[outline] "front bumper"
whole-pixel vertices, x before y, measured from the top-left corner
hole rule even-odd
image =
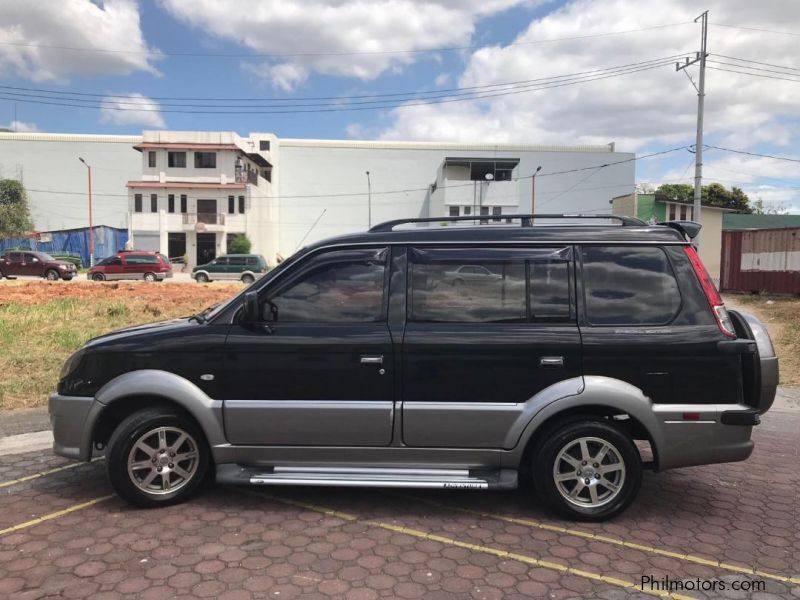
[[[92,452],[91,441],[91,432],[87,425],[95,420],[90,418],[94,411],[99,410],[100,406],[93,397],[75,397],[52,394],[49,398],[48,408],[54,437],[53,451],[57,455],[76,460],[87,461],[91,459]]]

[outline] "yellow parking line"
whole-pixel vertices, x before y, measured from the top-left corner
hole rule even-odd
[[[786,583],[800,584],[800,578],[780,575],[762,571],[752,568],[733,565],[716,560],[712,560],[690,554],[670,551],[655,547],[595,534],[585,531],[577,530],[544,523],[530,519],[497,514],[457,507],[414,496],[405,495],[406,498],[412,498],[417,501],[429,504],[443,509],[540,529],[564,534],[609,544],[616,545],[649,553],[730,571],[780,581]]]
[[[114,493],[105,496],[99,497],[79,504],[73,505],[67,508],[35,518],[25,522],[0,530],[0,536],[15,532],[44,522],[49,521],[94,505],[114,497]]]
[[[456,539],[402,526],[375,520],[362,520],[357,516],[322,506],[278,497],[267,494],[256,494],[275,501],[335,517],[350,522],[359,522],[365,525],[407,535],[421,539],[438,542],[444,544],[519,562],[541,568],[552,570],[586,579],[632,590],[650,595],[678,600],[692,600],[692,597],[658,590],[650,590],[642,589],[633,582],[573,568],[562,564],[543,560],[529,556],[492,547],[465,542]]]
[[[63,466],[40,472],[9,481],[0,482],[0,489],[21,483],[33,480],[52,474],[75,468],[87,464],[83,462],[75,462]],[[103,459],[99,457],[92,460],[91,463]]]

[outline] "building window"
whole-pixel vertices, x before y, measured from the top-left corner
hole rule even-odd
[[[173,168],[186,168],[186,152],[169,151],[168,154],[168,167]]]
[[[450,206],[449,209],[449,216],[452,217],[458,217],[459,215],[459,207],[457,206]]]
[[[669,204],[669,213],[668,220],[672,221],[676,219],[676,205],[674,204]]]
[[[259,143],[259,150],[262,151],[269,151],[270,149],[270,141],[268,140],[260,140]]]
[[[472,214],[472,207],[470,206],[464,206],[463,209],[463,214],[466,216],[468,216]]]
[[[142,206],[142,194],[135,194],[134,197],[134,212],[141,213],[143,209]]]
[[[502,208],[500,207],[492,207],[492,215],[495,216],[499,217],[502,213]],[[499,222],[502,220],[498,218],[496,218],[492,220],[495,222]]]
[[[682,220],[686,220],[687,216],[687,207],[683,204],[680,208],[680,219]]]
[[[230,214],[234,214],[235,212],[235,197],[231,195],[232,196],[228,196],[228,213]]]
[[[156,152],[154,151],[148,151],[148,167],[153,168],[157,167],[156,166]]]
[[[239,196],[238,199],[238,211],[241,215],[245,212],[245,197],[243,196]]]
[[[174,213],[175,211],[175,198],[174,194],[169,194],[168,197],[168,212],[170,213]]]
[[[151,202],[151,212],[158,212],[158,203],[157,194],[151,194],[150,198]]]
[[[265,168],[267,169],[263,169],[261,173],[263,178],[269,182],[271,182],[271,177],[272,169],[270,168]]]
[[[181,195],[180,198],[180,212],[183,214],[187,213],[187,195]]]
[[[216,168],[216,153],[212,152],[194,152],[194,164],[195,168]]]
[[[480,215],[483,216],[488,216],[489,214],[489,207],[480,207]],[[488,224],[488,219],[480,219],[480,224]]]

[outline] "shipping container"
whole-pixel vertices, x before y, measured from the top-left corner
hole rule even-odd
[[[720,285],[722,291],[738,291],[750,293],[800,294],[800,228],[786,228],[782,229],[768,229],[723,231],[721,280]]]

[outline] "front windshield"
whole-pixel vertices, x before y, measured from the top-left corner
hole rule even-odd
[[[38,258],[43,261],[53,261],[56,259],[50,255],[46,253],[42,252],[36,252],[35,255]]]

